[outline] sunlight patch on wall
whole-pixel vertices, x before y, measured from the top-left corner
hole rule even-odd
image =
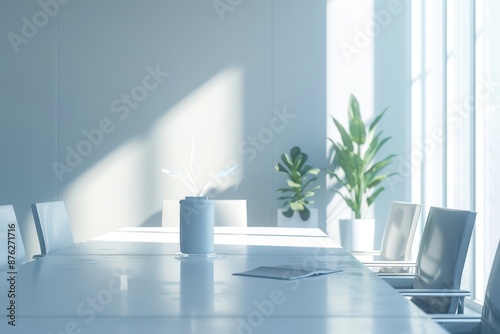
[[[138,226],[145,218],[140,216],[143,191],[143,173],[142,169],[143,153],[143,142],[139,140],[130,140],[114,150],[90,167],[64,190],[63,196],[67,209],[73,232],[77,242],[86,240],[123,226]]]
[[[66,187],[61,195],[66,204],[73,231],[76,241],[84,241],[123,226],[160,225],[163,199],[178,199],[190,194],[187,188],[179,179],[170,177],[161,172],[162,167],[178,170],[184,173],[190,165],[192,144],[194,139],[193,168],[198,189],[202,188],[216,173],[235,163],[242,164],[242,155],[238,153],[238,148],[242,142],[242,108],[243,70],[231,68],[217,74],[170,109],[151,126],[151,132],[141,137],[132,138],[110,152],[90,167]],[[243,174],[241,165],[237,170],[213,184],[223,190],[238,186]],[[214,199],[213,192],[208,194]]]
[[[198,192],[207,184],[216,173],[234,164],[239,164],[240,168],[213,184],[223,191],[237,186],[241,180],[243,175],[242,156],[237,150],[243,141],[243,69],[233,67],[220,72],[167,111],[152,130],[149,140],[156,156],[156,164],[153,170],[160,186],[156,187],[157,197],[167,199],[178,199],[191,194],[189,190],[179,178],[174,178],[160,172],[162,168],[179,171],[189,183],[189,169],[191,169],[192,179],[195,184]],[[217,195],[213,192],[209,192],[211,198]]]

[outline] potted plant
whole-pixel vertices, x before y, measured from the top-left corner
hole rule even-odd
[[[311,211],[308,206],[314,202],[311,198],[315,195],[315,191],[321,187],[318,185],[313,187],[313,184],[317,179],[320,169],[305,164],[308,158],[306,153],[302,152],[298,145],[290,149],[290,154],[284,153],[281,156],[282,163],[278,162],[275,166],[275,170],[284,174],[288,177],[287,182],[287,187],[277,189],[278,193],[283,194],[277,199],[283,202],[283,206],[287,209],[282,212],[283,217],[291,218],[297,211],[301,220],[306,222],[311,216]]]
[[[331,169],[327,169],[327,173],[337,181],[334,191],[339,194],[352,211],[354,220],[346,223],[352,228],[352,224],[363,218],[366,211],[374,202],[377,197],[386,189],[381,184],[381,182],[398,173],[383,174],[384,168],[391,164],[395,155],[391,154],[380,160],[374,159],[380,148],[391,138],[382,136],[382,131],[377,132],[377,125],[387,110],[386,107],[370,124],[366,125],[361,118],[359,104],[355,96],[351,94],[348,109],[348,129],[344,128],[332,115],[333,121],[340,135],[340,140],[328,138],[332,145],[332,153],[330,159]],[[369,226],[363,225],[361,234],[366,236]],[[371,246],[367,245],[368,249],[373,247],[373,236],[371,236]],[[369,243],[370,237],[365,241],[360,243]],[[351,234],[356,237],[354,229]],[[359,247],[353,243],[352,247]],[[374,230],[374,219],[372,222]]]

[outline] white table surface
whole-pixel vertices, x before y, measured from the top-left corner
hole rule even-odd
[[[211,258],[179,258],[178,231],[174,228],[124,228],[28,263],[19,268],[16,280],[17,300],[16,327],[8,326],[5,318],[0,324],[0,333],[108,333],[341,333],[446,333],[411,302],[405,299],[322,232],[316,229],[254,228],[216,227],[215,250],[218,256]],[[251,269],[262,265],[288,265],[296,267],[341,268],[343,272],[293,281],[237,276],[231,274]],[[0,281],[1,310],[8,306],[6,278]]]

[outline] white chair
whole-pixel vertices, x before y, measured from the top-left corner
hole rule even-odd
[[[9,271],[16,271],[18,267],[26,262],[26,258],[24,246],[21,236],[14,209],[12,205],[4,205],[0,207],[0,272]],[[9,263],[9,256],[15,256],[15,265],[13,270]]]
[[[500,244],[498,245],[495,257],[487,285],[481,317],[477,317],[464,315],[432,315],[433,319],[439,323],[451,333],[486,334],[496,334],[500,333]],[[450,296],[455,293],[450,292]]]
[[[464,298],[470,294],[459,290],[464,266],[473,228],[475,223],[476,213],[470,211],[431,207],[427,219],[419,249],[414,275],[402,274],[380,274],[384,280],[401,293],[406,296],[412,297],[411,301],[427,313],[463,313],[464,305]],[[451,298],[442,294],[448,289],[458,290],[456,295]]]
[[[246,200],[214,200],[214,226],[230,226],[247,227],[247,204]],[[172,226],[179,227],[180,211],[179,200],[163,200],[162,221],[162,226]]]
[[[46,255],[74,245],[73,238],[65,205],[63,201],[59,201],[55,202],[37,203],[31,206],[40,245],[42,255]]]
[[[230,226],[247,227],[247,204],[246,200],[214,200],[214,222],[215,226]]]
[[[407,262],[411,261],[411,249],[416,229],[422,208],[421,204],[394,201],[391,206],[391,209],[386,224],[380,250],[372,252],[352,252],[356,256],[368,266],[377,261],[403,261]],[[379,270],[381,272],[402,272],[408,270],[403,267],[384,267]],[[370,262],[362,259],[368,255],[376,256]]]

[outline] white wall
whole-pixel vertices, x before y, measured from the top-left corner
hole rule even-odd
[[[214,1],[118,1],[72,1],[47,8],[45,18],[38,0],[4,3],[0,16],[0,89],[0,149],[3,158],[0,168],[0,204],[14,204],[29,254],[39,251],[29,205],[39,201],[62,200],[66,202],[77,242],[85,240],[120,226],[160,225],[162,200],[183,198],[188,192],[182,183],[161,173],[160,168],[185,169],[189,164],[192,138],[195,133],[195,167],[200,187],[212,174],[237,161],[241,167],[237,174],[221,183],[225,189],[216,198],[248,199],[249,225],[275,225],[278,205],[275,189],[283,185],[284,178],[272,169],[281,154],[297,144],[310,155],[311,163],[321,167],[325,165],[327,128],[331,131],[331,120],[326,117],[326,99],[328,95],[328,114],[344,117],[349,92],[355,93],[360,100],[364,115],[372,115],[391,105],[381,129],[394,138],[383,153],[409,154],[409,90],[408,9],[402,1],[403,12],[391,16],[389,22],[347,62],[338,42],[355,43],[357,32],[389,6],[390,1],[354,1],[262,0],[220,1],[227,7],[214,8]],[[390,201],[410,199],[408,178],[382,194],[374,209],[379,243]],[[325,207],[328,202],[328,224],[348,214],[344,205],[336,200],[323,184],[316,200],[320,213],[320,227],[325,228]],[[89,155],[67,161],[68,150],[79,148]],[[55,161],[71,168],[58,179],[52,165]],[[85,131],[93,133],[94,144],[87,145]],[[153,80],[150,71],[169,72]],[[32,32],[26,24],[35,20],[39,26]],[[14,49],[8,37],[20,36]],[[326,85],[327,72],[332,80]],[[135,95],[128,103],[126,95]],[[328,39],[328,70],[326,65]]]
[[[66,202],[76,241],[82,241],[121,226],[160,225],[162,200],[183,198],[188,192],[182,183],[161,173],[160,168],[185,169],[189,164],[192,138],[195,133],[195,166],[199,187],[213,174],[235,161],[241,165],[239,172],[223,182],[224,190],[217,198],[248,199],[249,225],[275,225],[277,206],[275,189],[285,180],[272,169],[281,153],[298,144],[308,153],[313,164],[322,165],[326,148],[325,98],[326,62],[326,4],[322,1],[294,0],[261,0],[219,1],[226,5],[216,10],[213,1],[131,1],[115,0],[63,1],[56,9],[54,0],[41,1],[47,5],[45,11],[37,0],[3,3],[0,15],[0,71],[0,150],[2,157],[0,172],[0,204],[14,203],[29,256],[38,250],[29,204],[42,201],[62,200]],[[54,161],[64,171],[56,175],[53,169]],[[325,198],[319,197],[317,205],[324,208]],[[28,28],[33,22],[39,26],[32,31]],[[324,221],[324,212],[320,211],[320,221]],[[78,158],[72,151],[81,151]]]
[[[22,223],[21,229],[25,246],[30,250],[37,246],[36,232],[31,217],[30,203],[43,199],[55,199],[57,192],[54,174],[50,167],[51,162],[55,159],[56,127],[56,73],[54,69],[56,61],[55,50],[55,27],[53,22],[49,22],[44,28],[26,32],[35,35],[19,46],[20,52],[16,54],[7,36],[11,31],[21,35],[22,17],[35,14],[38,8],[35,1],[24,1],[22,2],[4,2],[0,11],[0,148],[1,155],[0,172],[0,205],[13,204],[18,218]]]

